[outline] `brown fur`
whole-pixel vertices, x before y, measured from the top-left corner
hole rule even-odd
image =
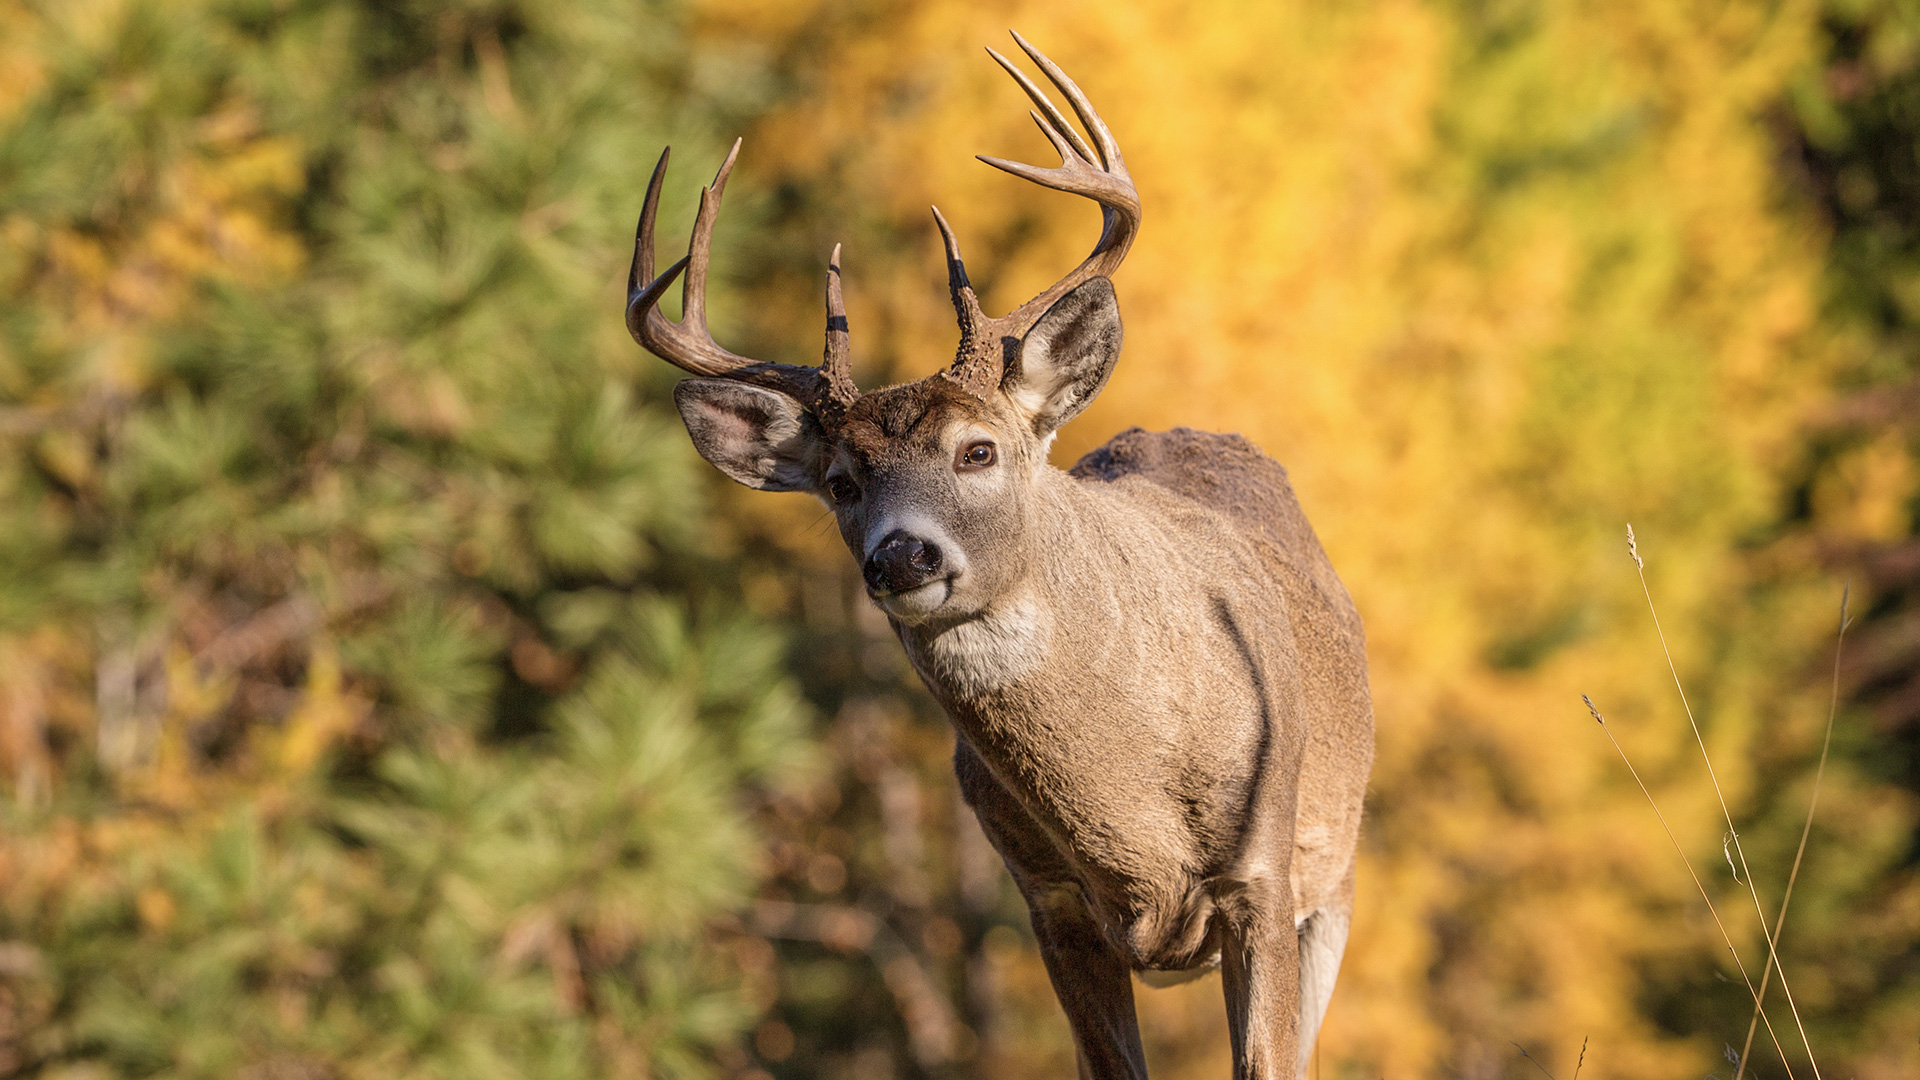
[[[964,792],[1028,899],[1058,990],[1078,1032],[1105,1033],[1102,1045],[1080,1044],[1093,1076],[1143,1075],[1126,971],[1200,967],[1225,944],[1241,1075],[1289,1076],[1295,1072],[1294,1018],[1299,1009],[1295,925],[1300,918],[1350,918],[1352,863],[1373,739],[1362,633],[1354,610],[1292,495],[1284,470],[1240,438],[1180,430],[1156,435],[1134,429],[1083,459],[1068,478],[1053,474],[1042,490],[1064,540],[1041,568],[1058,630],[1051,661],[1015,686],[968,699],[927,680],[960,729],[955,765]],[[918,662],[926,650],[921,631],[901,635]]]
[[[850,550],[869,567],[905,535],[940,555],[927,577],[868,576],[919,674],[956,724],[955,767],[962,791],[1020,888],[1088,1078],[1145,1077],[1130,976],[1221,967],[1238,1077],[1286,1079],[1302,1072],[1338,968],[1352,909],[1354,855],[1373,743],[1362,625],[1277,464],[1241,437],[1188,431],[1123,433],[1064,474],[1045,462],[1052,434],[1109,376],[1121,345],[1113,290],[1099,278],[1062,299],[1033,328],[1000,392],[982,399],[943,375],[861,396],[830,435],[781,394],[728,382],[690,380],[675,394],[700,452],[746,484],[809,489],[829,500]],[[968,451],[986,445],[998,456],[989,467],[968,467]]]

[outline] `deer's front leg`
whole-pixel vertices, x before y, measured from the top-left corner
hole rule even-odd
[[[1235,1080],[1294,1080],[1298,1074],[1297,1034],[1300,987],[1299,945],[1292,915],[1294,908],[1288,882],[1253,882],[1219,898],[1222,953],[1222,973],[1231,1042],[1235,1063]]]
[[[1029,908],[1032,925],[1056,996],[1067,1016],[1074,1037],[1082,1080],[1145,1080],[1147,1075],[1133,1002],[1130,969],[1099,932],[1074,881],[1071,866],[1011,792],[995,776],[964,736],[956,740],[954,767],[963,796],[975,812],[983,831],[1003,858]]]
[[[1055,993],[1068,1018],[1078,1053],[1081,1080],[1145,1080],[1147,1074],[1133,999],[1130,968],[1100,934],[1076,889],[1066,886],[1038,889],[1027,897],[1034,930]]]

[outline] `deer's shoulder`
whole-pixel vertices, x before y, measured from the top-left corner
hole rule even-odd
[[[1114,483],[1133,476],[1220,513],[1251,536],[1275,543],[1288,550],[1319,553],[1319,545],[1294,495],[1285,468],[1243,436],[1198,431],[1183,427],[1155,433],[1137,427],[1119,433],[1108,443],[1086,454],[1068,474],[1084,483]]]
[[[1243,436],[1179,428],[1153,433],[1137,427],[1125,430],[1078,461],[1068,475],[1085,484],[1113,484],[1129,480],[1144,481],[1179,499],[1196,503],[1220,515],[1282,568],[1290,596],[1298,604],[1301,590],[1313,593],[1311,607],[1345,621],[1353,619],[1351,601],[1333,569],[1290,484],[1286,469]]]

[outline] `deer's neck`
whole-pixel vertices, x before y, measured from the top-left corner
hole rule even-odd
[[[1001,599],[976,617],[944,627],[902,627],[901,638],[920,673],[941,695],[957,701],[967,701],[1000,692],[1036,675],[1045,665],[1054,642],[1054,613],[1029,589]]]

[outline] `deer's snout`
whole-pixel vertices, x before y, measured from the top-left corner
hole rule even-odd
[[[923,586],[941,577],[945,569],[945,561],[939,547],[931,541],[910,534],[903,530],[895,530],[889,534],[869,554],[863,566],[863,577],[869,589],[877,593],[899,593]]]

